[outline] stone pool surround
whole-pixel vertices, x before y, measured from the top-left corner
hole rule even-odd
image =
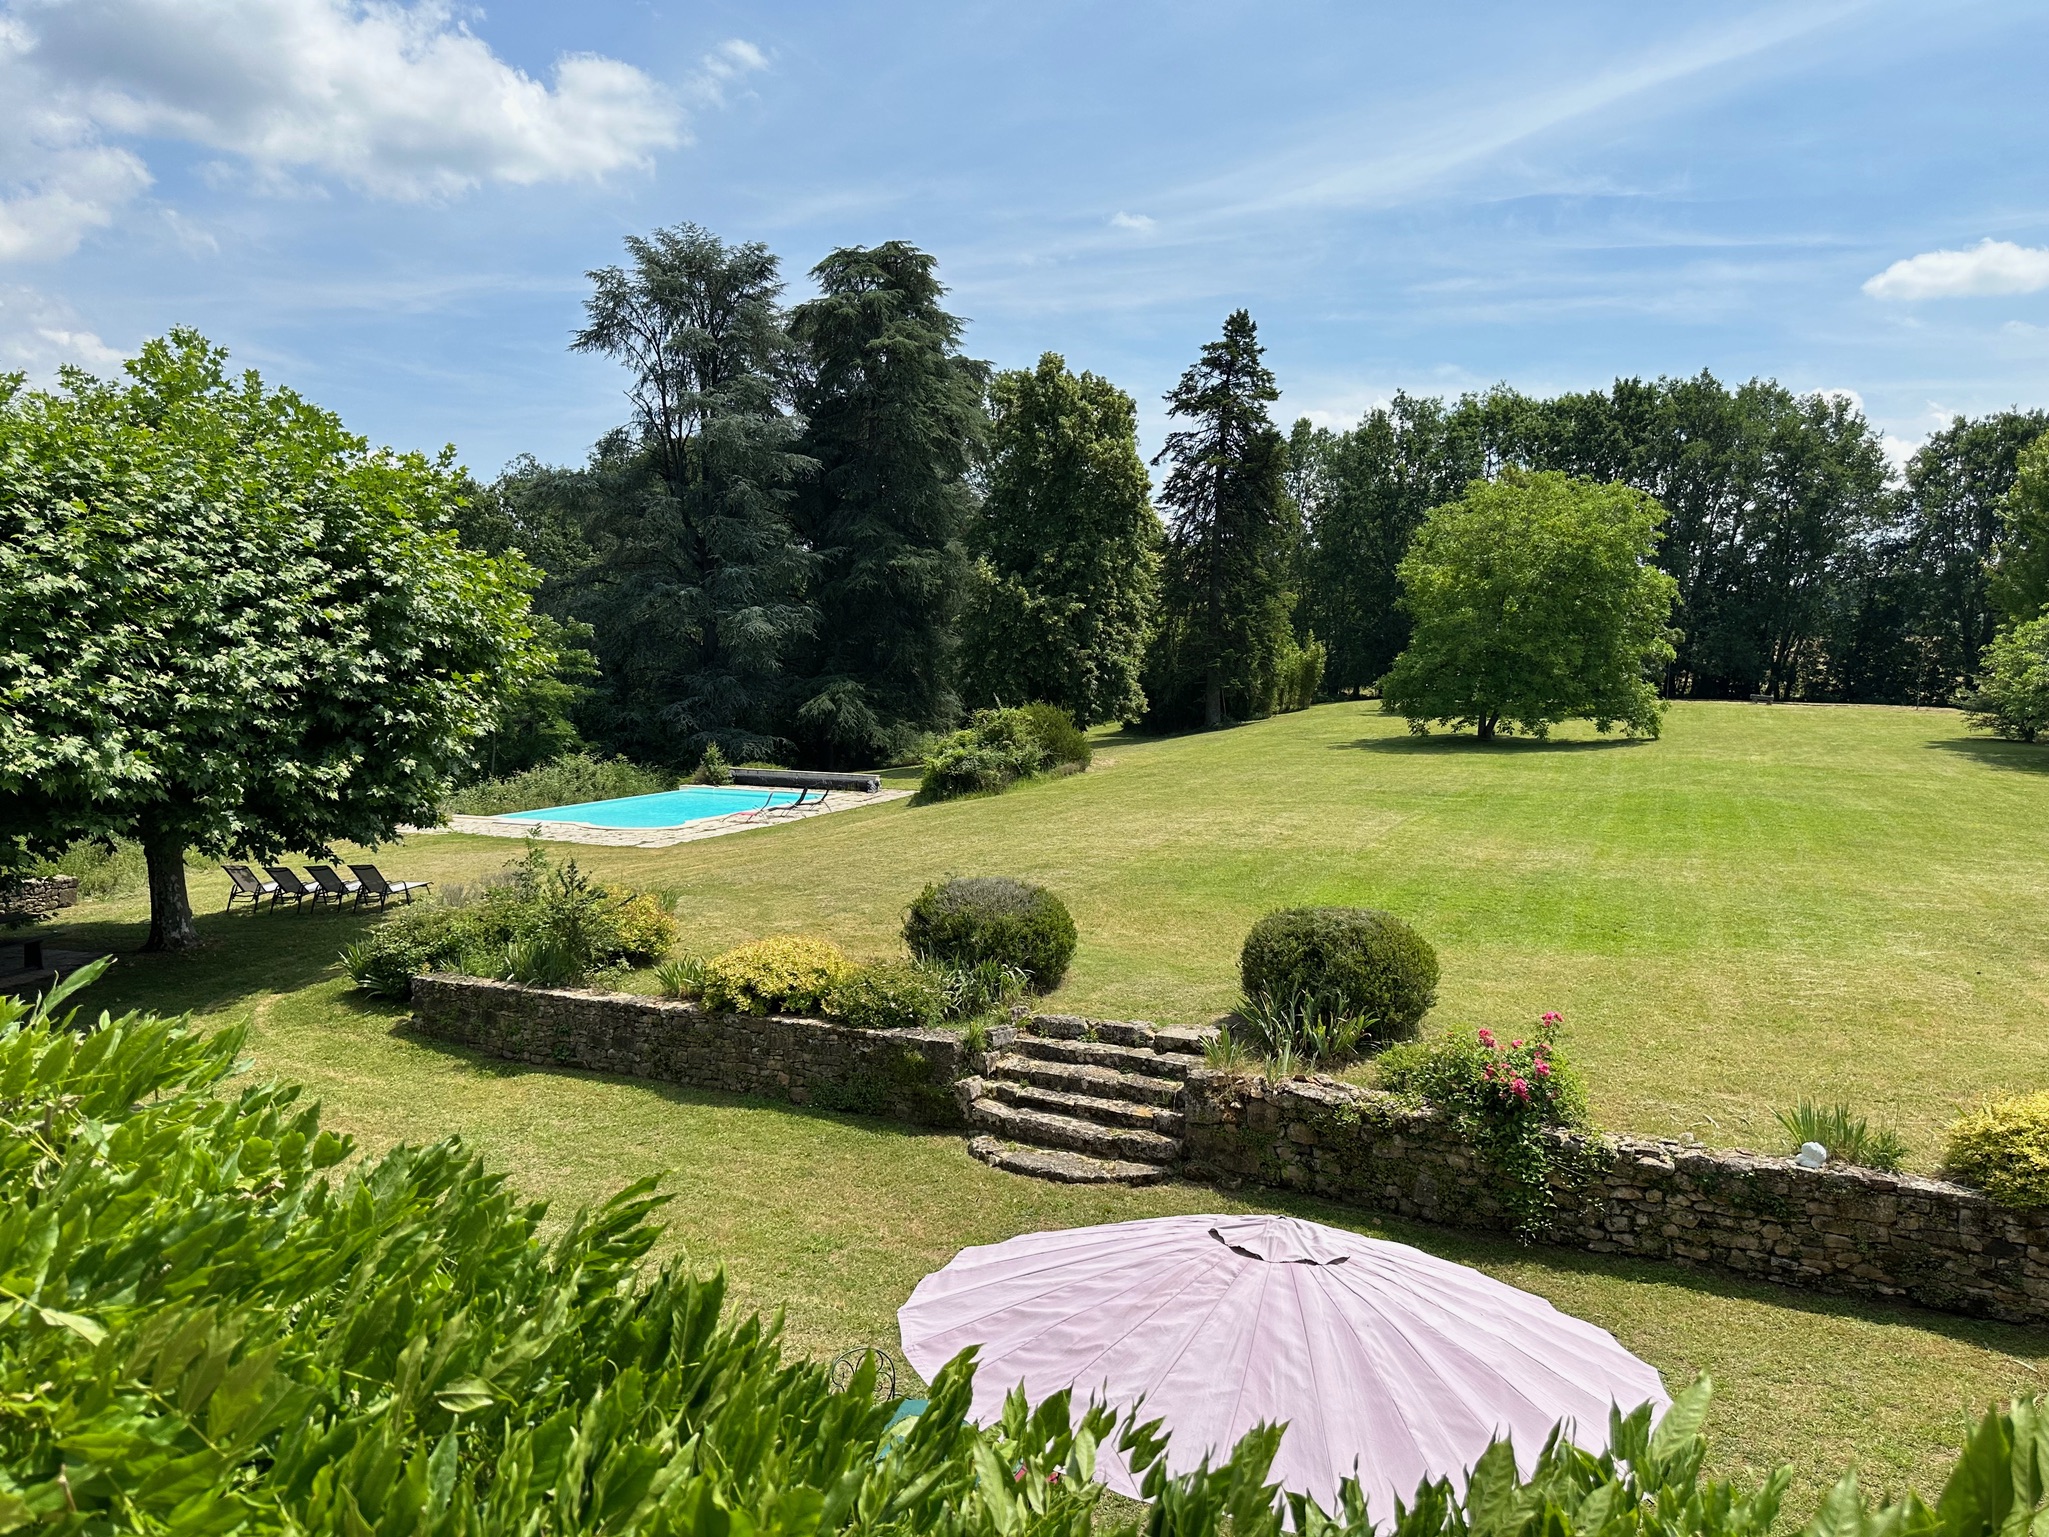
[[[463,814],[449,814],[444,829],[421,829],[417,831],[446,830],[480,835],[523,839],[537,834],[543,841],[608,846],[658,848],[777,826],[814,817],[909,798],[914,792],[903,789],[884,789],[874,793],[828,792],[823,801],[764,820],[739,820],[734,814],[671,828],[604,828],[582,823],[563,821],[507,821],[500,817]]]
[[[1628,1256],[1822,1292],[1903,1302],[1937,1310],[2023,1323],[2049,1323],[2049,1208],[2002,1208],[1978,1192],[1945,1181],[1836,1166],[1807,1171],[1785,1158],[1624,1136],[1585,1144],[1553,1186],[1554,1216],[1540,1241],[1593,1253]],[[812,1018],[731,1016],[673,1000],[575,990],[544,990],[435,974],[414,980],[414,1025],[422,1034],[535,1065],[582,1068],[949,1128],[966,1123],[954,1086],[986,1065],[955,1032],[932,1030],[866,1032]],[[1235,1189],[1249,1184],[1293,1191],[1376,1212],[1461,1228],[1504,1233],[1511,1225],[1485,1163],[1447,1121],[1380,1092],[1321,1078],[1283,1081],[1203,1070],[1190,1073],[1182,1097],[1184,1152],[1177,1174]],[[1000,1049],[1010,1032],[995,1030],[989,1046]]]

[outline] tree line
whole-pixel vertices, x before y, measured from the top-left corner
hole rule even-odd
[[[1172,729],[1260,716],[1324,692],[1374,692],[1408,642],[1396,571],[1425,512],[1508,470],[1551,471],[1646,492],[1668,513],[1656,559],[1678,586],[1677,642],[1657,684],[1662,695],[1942,704],[1967,694],[2004,614],[1990,570],[2021,451],[2049,430],[2049,412],[2012,410],[1952,422],[1894,474],[1880,438],[1850,399],[1698,374],[1539,399],[1504,387],[1449,400],[1401,394],[1345,432],[1271,420],[1278,390],[1248,313],[1237,311],[1171,390],[1157,511],[1129,394],[1049,352],[1034,368],[1002,371],[966,356],[932,256],[902,242],[837,250],[811,270],[818,296],[789,307],[774,254],[685,225],[627,241],[628,263],[596,272],[578,347],[624,364],[632,415],[575,468],[521,460],[472,495],[463,535],[489,551],[518,546],[545,574],[536,600],[567,659],[552,688],[491,751],[508,768],[548,751],[567,700],[586,739],[646,761],[691,763],[713,742],[731,759],[790,756],[828,765],[896,759],[973,707],[1043,699],[1094,722]]]

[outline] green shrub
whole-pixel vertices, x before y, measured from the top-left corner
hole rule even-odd
[[[1811,1141],[1825,1147],[1833,1160],[1890,1173],[1899,1171],[1908,1151],[1897,1133],[1887,1128],[1872,1132],[1865,1118],[1854,1116],[1847,1105],[1820,1106],[1804,1098],[1793,1111],[1779,1111],[1777,1119],[1790,1137],[1794,1150]]]
[[[1248,934],[1241,953],[1241,981],[1246,998],[1283,1011],[1297,1011],[1313,1001],[1327,1014],[1374,1020],[1373,1035],[1381,1040],[1410,1036],[1435,1000],[1439,971],[1434,949],[1404,921],[1380,910],[1322,907],[1279,910],[1260,919]]]
[[[2016,741],[2032,743],[2049,734],[2049,614],[2002,627],[1986,650],[1976,693],[1960,701],[1970,725]]]
[[[568,755],[515,774],[456,789],[447,799],[443,810],[457,814],[490,815],[585,803],[673,789],[675,776],[640,767],[623,759],[602,759],[586,753]]]
[[[1376,1065],[1378,1085],[1390,1093],[1431,1106],[1452,1121],[1505,1178],[1501,1196],[1525,1242],[1541,1232],[1549,1211],[1548,1179],[1562,1152],[1549,1133],[1556,1128],[1583,1130],[1590,1128],[1585,1083],[1555,1043],[1562,1017],[1548,1012],[1530,1037],[1502,1044],[1491,1031],[1459,1032],[1430,1041],[1399,1044],[1381,1054]]]
[[[676,939],[672,897],[613,891],[585,876],[573,860],[556,867],[537,846],[475,900],[410,904],[381,921],[366,938],[343,951],[343,965],[358,986],[378,996],[405,998],[412,976],[428,970],[449,969],[531,985],[567,985],[607,966],[658,959]]]
[[[55,856],[30,861],[21,873],[29,877],[67,875],[77,878],[80,899],[107,899],[144,889],[148,872],[141,844],[129,839],[100,840],[82,839]]]
[[[860,1029],[932,1028],[946,1016],[948,999],[944,973],[930,965],[904,961],[891,961],[859,966],[836,984],[824,1002],[825,1015]]]
[[[715,786],[727,786],[733,783],[731,768],[716,741],[707,744],[693,777],[693,782],[700,785]]]
[[[1243,1000],[1236,1013],[1241,1033],[1239,1044],[1258,1053],[1281,1077],[1343,1063],[1356,1056],[1362,1043],[1370,1037],[1376,1022],[1370,1017],[1344,1014],[1337,1006],[1313,996],[1299,997],[1284,1006],[1262,995]]]
[[[1031,990],[1031,977],[1017,966],[994,960],[984,960],[965,967],[938,967],[946,997],[945,1016],[953,1020],[968,1020],[1007,1008],[1021,999]]]
[[[780,936],[746,944],[719,954],[706,964],[702,988],[703,1002],[711,1009],[759,1015],[814,1012],[856,968],[838,947],[827,941],[797,936]]]
[[[1052,761],[1031,716],[1021,708],[978,711],[967,727],[942,739],[926,756],[918,797],[921,802],[939,801],[973,793],[1000,791],[1047,768]]]
[[[1022,706],[1019,712],[1025,717],[1031,732],[1040,744],[1048,766],[1069,766],[1085,770],[1092,761],[1092,749],[1086,736],[1066,710],[1047,702]]]
[[[955,878],[926,888],[911,905],[902,934],[913,955],[956,969],[970,969],[985,961],[1018,968],[1037,992],[1050,992],[1061,981],[1078,941],[1075,927],[1063,903],[1045,888],[1007,877]]]
[[[1948,1133],[1947,1168],[1954,1177],[1981,1189],[1996,1202],[2011,1206],[2049,1205],[2049,1091],[1993,1101],[1954,1122]]]
[[[563,1222],[454,1139],[361,1156],[292,1085],[235,1082],[247,1034],[134,1014],[86,1027],[57,994],[35,1007],[0,996],[0,1235],[13,1270],[0,1323],[1,1524],[11,1532],[339,1537],[811,1532],[818,1537],[1084,1537],[1093,1531],[1411,1537],[1543,1531],[1549,1537],[1752,1537],[1775,1530],[1993,1537],[2041,1526],[2049,1405],[2027,1396],[1977,1422],[1933,1509],[1912,1496],[1874,1511],[1853,1480],[1839,1482],[1814,1521],[1778,1520],[1792,1470],[1778,1467],[1751,1488],[1704,1477],[1710,1383],[1684,1388],[1654,1431],[1649,1406],[1611,1413],[1598,1454],[1556,1434],[1535,1452],[1494,1441],[1466,1475],[1424,1483],[1392,1523],[1352,1491],[1327,1515],[1269,1483],[1280,1427],[1262,1426],[1197,1470],[1170,1478],[1158,1428],[1055,1392],[1035,1408],[1017,1391],[986,1428],[969,1420],[976,1368],[964,1353],[936,1373],[916,1423],[885,1431],[902,1402],[879,1395],[872,1356],[842,1380],[826,1362],[785,1357],[777,1321],[727,1315],[724,1272],[696,1275],[682,1258],[654,1263],[661,1197],[647,1178]],[[1094,1449],[1121,1446],[1149,1507],[1124,1518],[1102,1508]]]

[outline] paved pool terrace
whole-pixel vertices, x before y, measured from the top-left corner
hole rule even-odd
[[[521,839],[536,835],[547,841],[596,845],[656,848],[734,834],[910,797],[911,790],[886,788],[873,793],[832,789],[823,798],[797,807],[797,790],[694,787],[659,794],[495,816],[450,815],[444,830]],[[718,800],[706,800],[707,794],[735,796],[732,811],[720,811]],[[645,825],[674,816],[671,825]]]

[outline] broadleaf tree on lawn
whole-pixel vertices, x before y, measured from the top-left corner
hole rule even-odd
[[[137,838],[148,859],[152,949],[179,949],[197,941],[183,870],[185,853],[324,856],[337,841],[376,844],[409,823],[432,823],[444,791],[509,698],[553,666],[528,617],[529,568],[463,548],[452,529],[464,479],[449,459],[371,449],[330,413],[249,373],[230,378],[224,352],[187,329],[147,344],[116,383],[67,369],[55,391],[26,391],[19,376],[0,381],[0,865],[96,836]]]
[[[1409,644],[1380,685],[1384,711],[1404,715],[1419,734],[1432,723],[1473,727],[1482,742],[1512,730],[1540,736],[1565,718],[1590,718],[1603,733],[1619,723],[1632,736],[1658,736],[1664,708],[1654,683],[1673,658],[1676,635],[1669,623],[1678,583],[1652,563],[1665,513],[1654,499],[1625,485],[1578,480],[1556,472],[1509,471],[1496,481],[1474,481],[1461,499],[1428,512],[1397,571],[1413,626]]]

